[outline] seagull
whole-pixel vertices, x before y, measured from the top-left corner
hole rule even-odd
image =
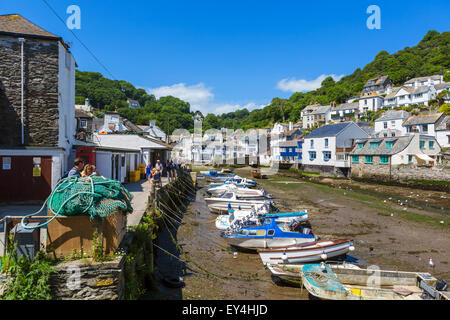
[[[429,265],[432,269],[433,267],[434,269],[435,265],[433,261],[431,257],[429,260]]]
[[[233,252],[233,258],[237,258],[238,253],[237,252]]]

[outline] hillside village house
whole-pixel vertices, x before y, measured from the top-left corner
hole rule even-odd
[[[140,106],[140,105],[139,101],[130,99],[127,99],[127,102],[129,106],[129,108],[133,109],[141,107]]]
[[[438,84],[434,85],[434,87],[436,91],[436,95],[440,93],[445,90],[448,90],[446,91],[450,92],[450,82],[445,82]],[[450,99],[450,97],[447,98]]]
[[[92,127],[92,122],[93,118],[89,115],[82,111],[78,109],[75,109],[76,128],[75,139],[78,140],[84,141],[88,141],[92,142],[92,136],[93,132]]]
[[[384,98],[375,92],[369,92],[360,96],[358,104],[360,114],[366,114],[368,110],[369,111],[377,111],[383,107],[384,99]]]
[[[443,79],[443,75],[441,74],[439,75],[427,76],[423,77],[419,77],[411,79],[405,82],[404,85],[406,87],[414,87],[429,86],[433,86],[438,85],[444,82]]]
[[[39,27],[20,15],[0,15],[0,157],[0,201],[45,200],[62,175],[72,165],[68,162],[75,133],[75,70],[76,64],[69,47],[62,38]]]
[[[277,141],[277,144],[273,146],[272,150],[273,160],[292,163],[297,162],[301,159],[301,152],[303,140],[303,133],[299,127],[293,127],[292,121],[289,125],[290,130],[282,133]]]
[[[318,104],[312,104],[314,105],[309,105],[302,109],[301,113],[302,123],[303,129],[308,129],[313,127],[314,121],[314,117],[310,114],[320,108],[320,105]]]
[[[320,106],[315,110],[310,113],[306,116],[307,120],[307,127],[305,128],[311,128],[315,126],[320,126],[326,124],[328,124],[331,120],[331,105],[327,105],[329,106]]]
[[[142,126],[140,125],[138,126],[142,131],[147,132],[150,137],[156,139],[166,142],[167,142],[167,136],[165,132],[156,125],[156,120],[150,120],[148,126]]]
[[[431,136],[436,137],[436,127],[443,121],[445,117],[445,113],[433,113],[435,114],[424,115],[412,116],[405,121],[403,125],[406,129],[406,134],[414,133],[418,133]]]
[[[335,124],[325,125],[314,130],[304,138],[303,148],[302,163],[301,168],[306,171],[318,171],[318,172],[335,174],[347,176],[350,165],[348,155],[353,149],[355,139],[369,138],[369,135],[354,122],[345,122]]]
[[[381,95],[387,93],[388,90],[393,87],[393,85],[391,79],[387,76],[378,76],[377,78],[369,79],[364,86],[363,89],[362,93],[365,94],[372,92],[374,92]]]
[[[390,176],[394,167],[401,165],[418,165],[435,165],[440,151],[440,147],[435,138],[418,134],[407,136],[384,138],[359,139],[355,141],[356,145],[354,149],[351,153],[351,174],[358,176],[373,174]]]
[[[395,137],[401,136],[406,134],[406,128],[402,125],[409,117],[409,113],[405,111],[401,110],[397,111],[398,110],[389,110],[382,116],[374,121],[374,133],[379,137]]]
[[[359,103],[357,102],[354,102],[350,103],[345,103],[337,106],[333,106],[331,110],[331,114],[330,116],[332,121],[336,122],[338,121],[342,122],[345,121],[349,121],[353,118],[357,117],[359,113]]]

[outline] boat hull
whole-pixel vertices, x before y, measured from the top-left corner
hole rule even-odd
[[[234,247],[249,250],[256,251],[259,249],[293,245],[297,244],[310,242],[314,241],[314,238],[288,238],[278,237],[268,238],[232,237],[227,237],[226,239],[229,244]]]
[[[350,250],[350,246],[352,246],[352,240],[347,240],[339,243],[335,243],[330,240],[330,241],[312,243],[308,246],[296,248],[297,247],[278,248],[274,250],[261,250],[258,252],[261,258],[263,264],[282,264],[286,263],[293,264],[299,264],[317,261],[321,261],[322,259],[321,255],[325,252],[328,258],[335,258],[347,254]]]

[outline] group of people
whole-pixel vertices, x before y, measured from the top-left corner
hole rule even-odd
[[[168,160],[163,165],[159,159],[153,167],[150,163],[147,164],[146,169],[146,176],[152,188],[152,185],[157,186],[162,186],[161,177],[166,171],[169,182],[176,178],[176,174],[177,164],[172,161],[174,160]]]
[[[99,176],[99,174],[97,170],[96,171],[96,166],[85,162],[82,158],[76,158],[74,161],[74,167],[69,171],[68,176],[68,177],[73,176],[77,176],[83,178],[83,177],[87,177],[95,175]]]

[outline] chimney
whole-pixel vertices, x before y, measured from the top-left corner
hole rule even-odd
[[[156,121],[154,120],[150,120],[149,125],[150,128],[152,128],[156,126]]]
[[[291,120],[289,123],[289,131],[293,130],[293,123]]]

